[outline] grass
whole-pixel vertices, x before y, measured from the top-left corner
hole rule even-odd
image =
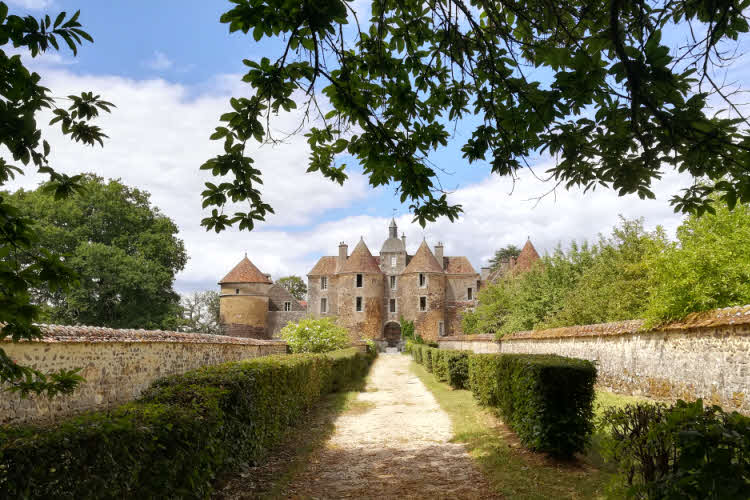
[[[541,499],[556,498],[583,499],[602,498],[606,486],[611,479],[613,473],[604,466],[598,447],[602,435],[597,434],[592,441],[592,449],[588,454],[574,461],[560,461],[524,449],[513,432],[503,424],[489,411],[478,406],[470,391],[452,389],[446,384],[440,382],[421,365],[411,362],[411,369],[433,394],[443,410],[451,417],[454,429],[454,441],[465,443],[471,455],[480,465],[495,491],[509,498],[518,499]],[[596,402],[597,415],[601,414],[606,406],[621,406],[639,399],[598,391]]]

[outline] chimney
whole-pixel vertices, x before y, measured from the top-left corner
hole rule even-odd
[[[348,247],[346,243],[340,241],[339,248],[339,252],[337,262],[337,268],[339,269],[343,266],[347,259],[348,255]]]
[[[480,277],[482,281],[486,281],[489,277],[491,271],[491,267],[482,267],[481,269],[481,273]]]
[[[438,243],[435,247],[435,256],[439,264],[443,269],[445,268],[444,263],[443,252],[444,248],[442,242],[438,242]]]
[[[269,281],[273,282],[271,278],[271,274],[268,273],[264,273],[264,275]]]
[[[405,233],[402,233],[401,239],[403,243],[404,247],[404,250],[406,247],[406,240]]]

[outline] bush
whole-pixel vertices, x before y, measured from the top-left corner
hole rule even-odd
[[[414,322],[409,320],[405,320],[402,315],[399,321],[400,325],[402,338],[408,341],[411,340],[415,340],[415,329]]]
[[[288,344],[293,353],[320,353],[329,352],[345,348],[351,344],[348,331],[335,323],[332,317],[317,318],[305,318],[296,323],[290,322],[281,330],[280,335]]]
[[[523,444],[533,450],[547,452],[555,456],[568,457],[583,450],[593,430],[593,406],[596,369],[590,361],[549,355],[503,354],[472,354],[469,360],[470,388],[480,404],[497,408],[505,421],[516,433]]]
[[[468,365],[469,353],[466,351],[445,350],[441,352],[441,361],[445,371],[446,380],[453,389],[463,389],[467,388],[468,374]]]
[[[726,414],[717,406],[704,408],[702,400],[691,403],[677,402],[672,408],[661,404],[647,404],[629,405],[623,408],[608,408],[601,423],[610,431],[604,442],[605,457],[619,466],[617,497],[626,495],[632,498],[687,498],[692,499],[715,498],[750,498],[750,419],[737,413]]]
[[[216,472],[239,462],[257,462],[270,446],[324,394],[363,377],[375,355],[348,349],[327,355],[307,354],[262,357],[247,361],[207,367],[157,381],[137,400],[112,410],[85,414],[50,427],[0,427],[0,498],[53,498],[60,499],[209,497]]]
[[[433,373],[433,357],[434,353],[437,349],[430,347],[423,347],[423,353],[424,365],[427,371]]]
[[[433,373],[438,380],[443,382],[447,382],[448,378],[447,367],[444,361],[444,354],[445,350],[435,349],[432,354]]]
[[[417,343],[413,345],[412,350],[414,361],[418,363],[419,364],[423,364],[423,350],[424,350],[426,346]]]

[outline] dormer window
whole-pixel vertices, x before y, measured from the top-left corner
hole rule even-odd
[[[288,302],[284,302],[284,311],[287,312],[291,311],[291,302],[287,301]]]
[[[357,274],[356,277],[356,287],[358,288],[362,288],[363,286],[363,275],[361,274]]]
[[[426,287],[427,282],[426,280],[426,276],[424,273],[420,273],[419,276],[419,287],[423,288]]]

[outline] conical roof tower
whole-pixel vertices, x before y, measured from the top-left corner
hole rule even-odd
[[[529,238],[527,241],[516,260],[515,267],[521,271],[525,271],[531,268],[536,261],[540,260],[540,256],[531,242]]]
[[[407,266],[401,274],[416,273],[443,273],[443,269],[438,262],[434,255],[425,241],[424,240]]]
[[[381,270],[372,254],[362,238],[346,261],[336,273],[375,273],[382,274]]]
[[[226,275],[226,276],[219,281],[219,284],[230,283],[271,283],[270,279],[255,266],[246,256]]]

